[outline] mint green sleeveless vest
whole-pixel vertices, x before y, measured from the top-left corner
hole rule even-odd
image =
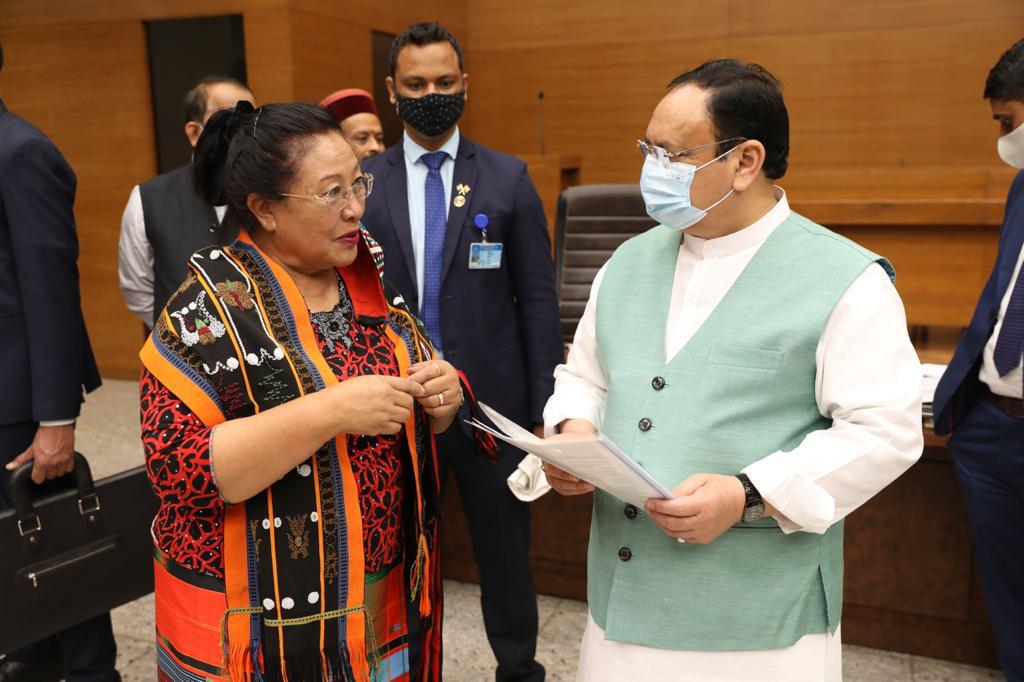
[[[597,299],[597,340],[609,385],[601,430],[670,489],[696,472],[731,475],[775,451],[794,449],[809,432],[831,426],[815,404],[816,349],[819,337],[839,297],[872,262],[878,262],[893,276],[889,262],[793,212],[768,238],[712,314],[679,353],[666,365],[664,346],[665,328],[681,233],[659,226],[622,244],[610,260]],[[735,526],[708,545],[682,544],[664,534],[641,509],[637,515],[620,500],[599,490],[595,495],[588,555],[588,598],[590,611],[609,639],[659,648],[706,651],[771,649],[790,646],[805,634],[836,631],[842,607],[843,531],[841,522],[822,535],[801,532],[785,535],[774,520]]]

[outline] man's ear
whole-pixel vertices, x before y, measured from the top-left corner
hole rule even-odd
[[[468,94],[469,76],[467,73],[463,73],[463,87],[464,99],[468,99]]]
[[[740,144],[730,156],[734,158],[737,165],[737,171],[733,181],[733,189],[738,192],[742,192],[750,187],[762,174],[762,170],[766,155],[766,151],[762,143],[756,140],[749,140]]]
[[[203,125],[194,121],[190,121],[184,125],[184,130],[191,146],[195,147],[200,136],[203,130]]]
[[[247,198],[246,203],[248,209],[256,218],[264,230],[272,233],[276,231],[276,221],[272,209],[274,203],[254,193],[250,193]]]
[[[385,84],[388,91],[390,103],[394,105],[397,103],[395,88],[395,83],[393,77],[389,76],[385,80]]]

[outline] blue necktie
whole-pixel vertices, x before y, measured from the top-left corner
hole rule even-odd
[[[1005,376],[1020,364],[1024,350],[1024,267],[1022,267],[1015,282],[1002,323],[994,351],[994,363],[1000,377]]]
[[[424,272],[423,295],[420,304],[420,313],[431,341],[438,350],[442,349],[439,303],[444,245],[447,217],[443,181],[439,170],[449,154],[443,151],[424,153],[419,159],[429,168],[424,188],[425,208],[425,227],[423,257]]]

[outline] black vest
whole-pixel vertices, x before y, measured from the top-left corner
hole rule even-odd
[[[212,245],[228,245],[236,239],[238,230],[219,224],[215,211],[196,194],[193,187],[190,166],[186,165],[140,184],[140,192],[147,238],[153,249],[154,259],[154,319],[160,314],[170,296],[174,293],[186,277],[188,260],[199,249]]]

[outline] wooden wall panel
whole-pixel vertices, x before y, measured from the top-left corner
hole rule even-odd
[[[112,21],[182,18],[239,13],[286,6],[288,0],[53,0],[4,0],[0,5],[0,26],[47,25],[69,23],[79,24]]]
[[[106,21],[96,23],[16,26],[0,25],[0,42],[4,44],[5,62],[2,77],[3,97],[9,108],[44,131],[59,147],[77,174],[78,186],[75,210],[80,244],[79,268],[85,317],[97,359],[105,376],[138,376],[137,352],[141,341],[140,323],[125,309],[117,284],[117,245],[121,215],[131,187],[154,173],[155,149],[145,39],[142,24],[136,21]]]
[[[371,28],[332,17],[323,16],[293,9],[291,13],[292,49],[294,68],[294,99],[317,101],[333,91],[343,88],[356,87],[372,89],[372,51]]]
[[[252,89],[258,103],[282,102],[291,100],[295,89],[292,50],[291,16],[288,8],[270,8],[246,11],[243,16],[248,84]]]
[[[852,32],[823,28],[817,33],[734,38],[730,42],[730,54],[763,64],[782,80],[792,121],[791,162],[794,168],[809,166],[855,167],[898,167],[947,164],[960,166],[1001,165],[995,150],[996,127],[987,104],[981,97],[985,75],[1000,53],[1024,33],[1024,11],[1020,22],[974,23],[961,25]]]
[[[0,3],[0,39],[7,55],[0,82],[7,105],[51,136],[71,163],[79,178],[76,212],[81,250],[79,264],[86,321],[103,376],[134,379],[138,372],[137,351],[141,341],[140,323],[125,308],[117,282],[117,245],[121,215],[131,187],[157,173],[146,42],[142,22],[147,20],[243,13],[249,83],[261,103],[318,98],[339,87],[372,87],[371,30],[397,32],[413,21],[438,19],[461,35],[467,29],[467,0],[414,2],[406,0],[336,2],[332,0],[69,0],[5,0]]]
[[[535,154],[540,152],[540,113],[537,93],[544,91],[544,126],[547,154],[582,156],[581,181],[585,183],[638,181],[642,160],[634,145],[637,138],[643,137],[649,116],[669,80],[681,70],[681,65],[702,59],[703,55],[725,50],[724,39],[708,39],[685,43],[665,42],[623,45],[610,49],[603,45],[582,45],[569,50],[554,46],[500,50],[471,48],[469,65],[470,85],[467,112],[474,138],[497,149],[518,154]]]
[[[913,26],[922,27],[954,26],[980,22],[1021,22],[1022,14],[1019,3],[1002,0],[906,0],[842,0],[826,3],[815,0],[786,0],[784,6],[774,3],[732,2],[730,14],[732,35],[756,35],[818,33],[835,29],[848,32],[871,31]],[[1001,48],[995,43],[991,43],[995,50],[1007,49],[1009,44]]]
[[[753,3],[742,0],[664,1],[632,5],[608,2],[527,0],[512,7],[500,0],[473,0],[470,4],[469,54],[473,78],[467,115],[475,138],[514,153],[536,153],[539,149],[537,91],[544,89],[548,152],[582,156],[582,182],[637,182],[640,166],[631,142],[643,128],[668,79],[709,58],[728,56],[759,61],[783,80],[792,121],[791,171],[785,180],[816,198],[850,195],[847,186],[880,170],[904,173],[902,186],[859,184],[858,197],[916,196],[1004,197],[1010,177],[995,154],[996,129],[981,95],[985,75],[1000,53],[1024,33],[1024,4],[1013,0],[983,0],[976,4],[950,0],[913,0],[822,3],[811,0],[787,0],[781,3]],[[991,183],[965,188],[955,171],[947,175],[938,171],[963,167],[978,175],[993,171]]]

